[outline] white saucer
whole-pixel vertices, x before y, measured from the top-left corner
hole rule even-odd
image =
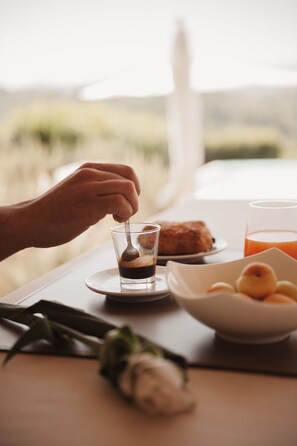
[[[198,260],[203,258],[207,256],[213,255],[218,253],[225,249],[227,245],[227,243],[224,239],[218,238],[216,238],[213,246],[211,250],[206,252],[201,252],[192,254],[178,255],[159,255],[157,259],[158,259],[158,263],[162,264],[165,263],[170,260],[174,261],[178,261],[186,263],[196,262]]]
[[[156,266],[156,282],[152,287],[142,290],[125,290],[121,288],[118,268],[109,269],[92,274],[85,279],[86,286],[93,291],[104,295],[113,300],[120,302],[127,302],[131,303],[140,302],[149,302],[162,299],[169,295],[169,291],[166,280],[166,267],[160,266]]]

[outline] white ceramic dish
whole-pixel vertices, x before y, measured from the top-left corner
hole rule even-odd
[[[185,263],[197,262],[199,260],[207,256],[213,255],[218,253],[225,249],[227,245],[226,241],[220,238],[217,238],[211,250],[206,252],[201,252],[192,254],[178,255],[159,255],[158,258],[158,263],[163,264],[167,263],[169,260],[182,262]]]
[[[202,265],[189,265],[172,262],[167,263],[167,282],[171,293],[179,304],[190,314],[199,321],[215,330],[218,335],[230,341],[244,343],[268,343],[275,342],[285,339],[291,331],[297,329],[297,305],[281,305],[259,302],[252,299],[239,298],[231,294],[225,292],[206,294],[206,291],[213,282],[224,281],[234,284],[244,266],[251,262],[257,261],[267,263],[273,267],[279,280],[290,280],[297,285],[297,261],[275,248],[273,248],[264,252],[241,259],[220,264]]]
[[[121,302],[136,303],[149,302],[161,299],[169,295],[169,291],[166,280],[166,268],[161,266],[156,266],[156,281],[153,287],[142,290],[136,289],[132,291],[121,288],[118,268],[113,268],[98,272],[89,276],[85,279],[85,283],[88,288],[97,293],[105,295],[109,298],[116,301]]]

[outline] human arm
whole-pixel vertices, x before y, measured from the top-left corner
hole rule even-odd
[[[123,222],[138,211],[138,196],[140,192],[139,182],[133,169],[128,166],[117,164],[85,163],[69,176],[44,194],[37,198],[16,205],[0,207],[0,261],[16,252],[29,247],[45,247],[56,246],[68,242],[109,214],[112,214],[116,221]]]

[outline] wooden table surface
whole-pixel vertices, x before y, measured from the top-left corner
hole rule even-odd
[[[191,413],[171,418],[152,418],[142,413],[122,399],[116,391],[97,373],[99,368],[96,360],[91,359],[26,354],[19,354],[5,367],[0,369],[0,446],[59,446],[94,445],[113,446],[117,444],[131,446],[157,444],[179,445],[222,446],[297,446],[297,379],[262,374],[195,368],[189,368],[190,385],[197,402],[197,408]],[[44,298],[58,301],[96,313],[101,297],[84,286],[83,278],[96,271],[115,266],[115,259],[111,244],[107,243],[9,295],[3,301],[28,304]],[[180,219],[204,217],[213,227],[221,229],[220,236],[225,236],[230,246],[222,253],[209,258],[208,262],[219,262],[242,256],[241,246],[235,246],[241,235],[243,220],[234,224],[234,216],[238,210],[232,201],[224,205],[211,201],[190,203],[189,202],[163,213],[160,217]],[[218,209],[228,209],[228,216],[218,224],[217,217]],[[106,311],[106,319],[114,320],[114,314]],[[237,239],[233,238],[236,227],[238,231]],[[126,307],[122,314],[129,314]],[[233,220],[233,231],[229,229]]]

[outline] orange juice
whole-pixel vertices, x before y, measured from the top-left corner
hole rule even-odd
[[[247,256],[255,254],[263,251],[273,247],[277,248],[296,259],[297,259],[297,232],[291,231],[263,231],[249,234],[246,238],[245,241],[244,255]]]

